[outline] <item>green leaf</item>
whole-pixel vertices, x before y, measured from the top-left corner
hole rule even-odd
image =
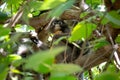
[[[118,11],[109,11],[111,12],[107,13],[105,17],[110,21],[113,26],[112,27],[116,28],[120,28],[120,15],[116,12]]]
[[[76,72],[78,72],[82,69],[78,66],[73,64],[54,64],[52,67],[51,73],[50,80],[75,80],[77,79],[73,76],[70,75]]]
[[[0,56],[0,80],[6,80],[7,75],[9,70],[8,63],[8,62],[4,60],[7,58],[3,57]]]
[[[4,0],[7,4],[7,9],[9,9],[9,10],[6,10],[9,11],[10,10],[11,11],[11,9],[12,7],[12,12],[13,14],[13,12],[17,12],[23,1],[24,0]],[[10,12],[8,13],[11,13],[11,12]]]
[[[22,59],[22,57],[18,55],[14,54],[9,55],[7,57],[7,61],[8,59],[10,63],[11,62]]]
[[[56,74],[51,76],[50,75],[50,80],[77,80],[77,78],[73,77],[75,76],[65,75],[60,74]]]
[[[90,37],[94,29],[95,30],[96,29],[96,25],[92,23],[85,22],[81,22],[77,24],[72,31],[71,36],[69,39],[70,42],[78,40],[86,39]]]
[[[66,36],[62,37],[61,37],[54,42],[53,41],[53,45],[55,45],[59,44],[60,41],[67,38]]]
[[[56,16],[57,17],[61,15],[66,9],[70,8],[75,1],[76,0],[68,0],[67,2],[63,3],[59,6],[51,11],[49,15],[48,16],[48,17],[52,17]]]
[[[95,80],[119,80],[119,75],[117,73],[111,72],[104,72],[95,77]]]
[[[14,68],[11,68],[11,72],[14,73],[20,74],[22,73],[18,70]]]
[[[107,71],[111,72],[116,73],[116,69],[117,70],[115,65],[110,64],[107,69]]]
[[[103,2],[100,0],[86,0],[85,2],[90,5],[93,6],[95,6],[101,4]]]
[[[37,10],[40,10],[41,6],[43,3],[43,1],[39,1],[33,0],[28,3],[28,4],[31,10],[32,9],[33,11]]]
[[[110,21],[108,19],[104,17],[101,22],[101,24],[105,25]]]
[[[0,62],[0,73],[4,72],[5,68],[7,68],[7,64],[4,62]]]
[[[45,10],[54,8],[65,2],[67,0],[45,0],[43,4],[41,6],[40,10]]]
[[[27,24],[29,20],[28,18],[28,14],[30,13],[31,8],[29,6],[25,6],[23,12],[22,18]]]
[[[84,12],[80,14],[80,18],[83,18],[89,14],[88,12]]]
[[[12,4],[13,5],[17,5],[21,2],[23,1],[21,0],[5,0],[10,6]],[[13,3],[14,3],[15,4],[13,4]]]
[[[8,73],[8,69],[9,71],[8,67],[4,67],[4,68],[3,70],[1,67],[1,63],[0,66],[0,80],[6,80],[7,75]],[[2,71],[1,73],[1,68],[2,70]]]
[[[93,42],[94,44],[94,49],[96,50],[108,44],[110,44],[103,38],[99,39],[98,39]]]
[[[29,69],[33,69],[37,71],[42,73],[46,73],[50,71],[51,70],[51,66],[53,63],[56,55],[58,55],[62,50],[63,52],[63,47],[59,48],[55,48],[51,50],[43,51],[41,51],[33,55],[27,59],[26,63],[25,68]],[[35,65],[30,65],[33,64]]]
[[[19,59],[13,62],[12,63],[13,66],[16,67],[20,66],[21,64],[25,63],[25,59]]]
[[[28,21],[29,19],[27,18],[31,16],[28,16],[28,14],[34,11],[39,10],[40,10],[40,8],[43,3],[43,1],[40,1],[33,0],[29,1],[26,5],[25,4],[23,9],[24,11],[24,12],[22,16],[22,18],[27,24],[28,22]]]
[[[69,74],[76,73],[74,72],[78,72],[82,69],[77,65],[71,64],[54,64],[52,67],[52,73],[56,73],[54,74],[59,73],[63,73],[68,75]]]
[[[48,63],[46,62],[42,63],[38,66],[39,67],[35,69],[36,71],[44,74],[50,72],[51,70],[51,65],[52,63],[50,65],[48,61]]]
[[[115,40],[115,42],[120,43],[120,36],[119,34]]]
[[[9,28],[4,28],[4,27],[0,25],[0,37],[3,36],[5,36],[9,34],[10,30]]]

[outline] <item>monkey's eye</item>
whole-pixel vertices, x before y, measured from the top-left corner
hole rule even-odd
[[[61,25],[64,23],[61,21],[59,21],[58,24]]]
[[[52,22],[53,27],[55,25],[59,23],[57,21],[53,21],[55,22]]]

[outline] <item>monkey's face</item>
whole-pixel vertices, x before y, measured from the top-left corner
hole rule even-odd
[[[70,29],[69,29],[67,24],[62,20],[58,20],[56,19],[52,22],[51,26],[50,31],[51,29],[51,32],[55,34],[68,33],[70,32]]]

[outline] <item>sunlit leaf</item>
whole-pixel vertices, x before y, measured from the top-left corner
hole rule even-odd
[[[117,73],[111,72],[104,72],[95,77],[95,80],[119,80],[119,75],[118,77]]]
[[[17,12],[18,9],[21,5],[24,0],[3,0],[7,3],[7,7],[10,9],[12,9],[12,13],[15,12]]]
[[[12,70],[11,68],[11,72],[19,74],[22,73],[18,70],[13,68]]]
[[[86,0],[86,2],[90,4],[93,3],[99,4],[101,1],[102,0]]]
[[[29,18],[28,13],[29,15],[32,11],[33,12],[37,10],[40,10],[40,8],[43,3],[43,1],[40,1],[32,0],[28,2],[26,6],[25,4],[23,10],[24,11],[22,17],[22,18],[27,24],[29,19],[27,18]],[[31,17],[32,17],[32,16],[31,15]]]
[[[42,10],[51,9],[56,7],[65,2],[67,0],[45,0],[43,4],[42,4],[40,9]],[[53,4],[54,4],[54,5],[53,6]]]
[[[110,64],[107,69],[107,71],[111,72],[116,73],[116,69],[117,70],[115,65]]]
[[[52,17],[56,16],[57,17],[61,15],[65,10],[70,8],[75,1],[76,0],[68,0],[67,2],[63,3],[59,6],[51,11],[49,15],[48,16],[48,17]]]
[[[85,2],[90,5],[94,7],[95,7],[103,2],[100,0],[86,0]]]
[[[5,1],[9,4],[12,5],[10,4],[16,5],[17,5],[24,0],[3,0]],[[13,3],[14,3],[15,4],[13,4]]]
[[[70,42],[73,41],[84,39],[86,39],[90,37],[94,29],[95,30],[96,29],[96,25],[92,23],[85,22],[81,22],[77,24],[72,31],[71,36],[69,39]]]
[[[10,62],[17,61],[15,60],[20,60],[21,58],[21,56],[14,54],[10,54],[12,55],[8,55],[7,58],[9,61]]]
[[[2,36],[9,35],[10,29],[8,28],[4,28],[4,27],[0,25],[0,38]]]

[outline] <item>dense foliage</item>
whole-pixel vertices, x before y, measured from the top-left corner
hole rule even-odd
[[[119,47],[120,41],[120,35],[119,37],[120,29],[120,11],[119,0],[108,0],[112,3],[107,3],[107,0],[52,0],[0,0],[0,80],[42,80],[43,78],[46,80],[120,80],[120,45]],[[61,36],[53,41],[54,33],[50,32],[49,28],[54,18],[62,20],[67,24],[70,29],[69,35],[65,36]],[[67,49],[70,49],[68,54],[76,52],[73,48],[71,51],[71,45],[79,49],[79,56],[75,57],[72,61],[66,59]],[[59,63],[58,59],[56,59],[56,56],[61,55],[62,52],[66,53],[62,56],[64,60],[59,59],[60,61],[64,61]],[[47,38],[47,41],[42,38]],[[80,41],[83,44],[79,44]],[[64,44],[64,40],[66,41]],[[46,34],[47,31],[47,36]],[[37,36],[32,36],[35,35]]]

